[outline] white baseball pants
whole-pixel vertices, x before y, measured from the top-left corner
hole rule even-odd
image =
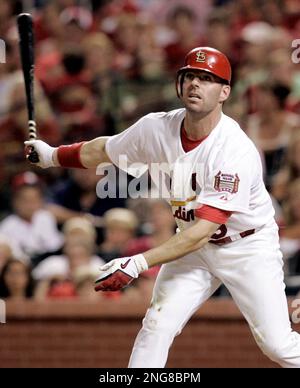
[[[222,282],[226,286],[235,302],[246,319],[258,345],[269,358],[284,367],[300,367],[300,335],[292,331],[289,319],[286,296],[284,291],[282,254],[279,249],[277,227],[266,227],[252,235],[226,245],[218,246],[208,243],[200,250],[175,261],[166,264],[162,266],[154,287],[152,303],[145,316],[142,327],[136,339],[129,363],[129,367],[148,368],[164,367],[166,363],[169,349],[175,336],[179,334],[192,315],[213,293]]]

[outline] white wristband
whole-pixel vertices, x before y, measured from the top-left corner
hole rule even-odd
[[[56,167],[56,166],[53,159],[53,155],[56,148],[54,147],[50,147],[50,145],[48,150],[47,148],[47,153],[46,151],[44,155],[43,153],[43,161],[45,165],[45,166],[52,167]]]
[[[138,273],[140,273],[149,269],[148,264],[143,254],[139,254],[132,257],[136,265]]]

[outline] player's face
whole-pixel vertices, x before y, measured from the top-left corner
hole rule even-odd
[[[228,98],[231,86],[222,84],[222,82],[219,78],[214,76],[214,75],[204,71],[187,71],[184,75],[181,98],[186,109],[191,112],[200,113],[209,113],[213,110]]]

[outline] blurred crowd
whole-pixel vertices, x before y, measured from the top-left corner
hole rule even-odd
[[[42,300],[57,298],[87,298],[93,300],[127,298],[134,300],[149,297],[159,268],[148,270],[126,290],[118,293],[94,293],[93,281],[101,264],[117,257],[140,253],[165,241],[175,232],[175,224],[169,206],[161,200],[129,199],[99,199],[95,190],[99,179],[94,170],[37,169],[28,165],[24,157],[23,142],[27,137],[27,116],[23,77],[20,68],[16,15],[24,11],[33,13],[35,33],[35,108],[39,137],[54,146],[120,133],[143,115],[151,112],[175,109],[181,106],[174,87],[175,72],[182,66],[185,54],[196,46],[212,46],[224,52],[233,64],[232,98],[223,106],[225,113],[236,119],[260,151],[266,185],[274,204],[284,258],[287,292],[292,295],[300,291],[300,49],[300,3],[296,0],[91,0],[40,0],[32,1],[0,0],[0,37],[6,43],[6,63],[0,63],[0,273],[0,298],[36,298]]]

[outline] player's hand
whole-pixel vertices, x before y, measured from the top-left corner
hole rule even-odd
[[[130,257],[119,258],[115,259],[104,265],[100,269],[101,273],[99,277],[95,280],[95,291],[116,291],[121,289],[131,283],[133,279],[137,278],[141,272],[148,269],[148,265],[147,262],[142,254],[140,254]]]
[[[42,168],[47,168],[56,166],[55,165],[53,159],[53,153],[56,148],[54,147],[49,146],[48,144],[41,140],[30,140],[24,142],[25,146],[25,154],[27,159],[32,163]]]

